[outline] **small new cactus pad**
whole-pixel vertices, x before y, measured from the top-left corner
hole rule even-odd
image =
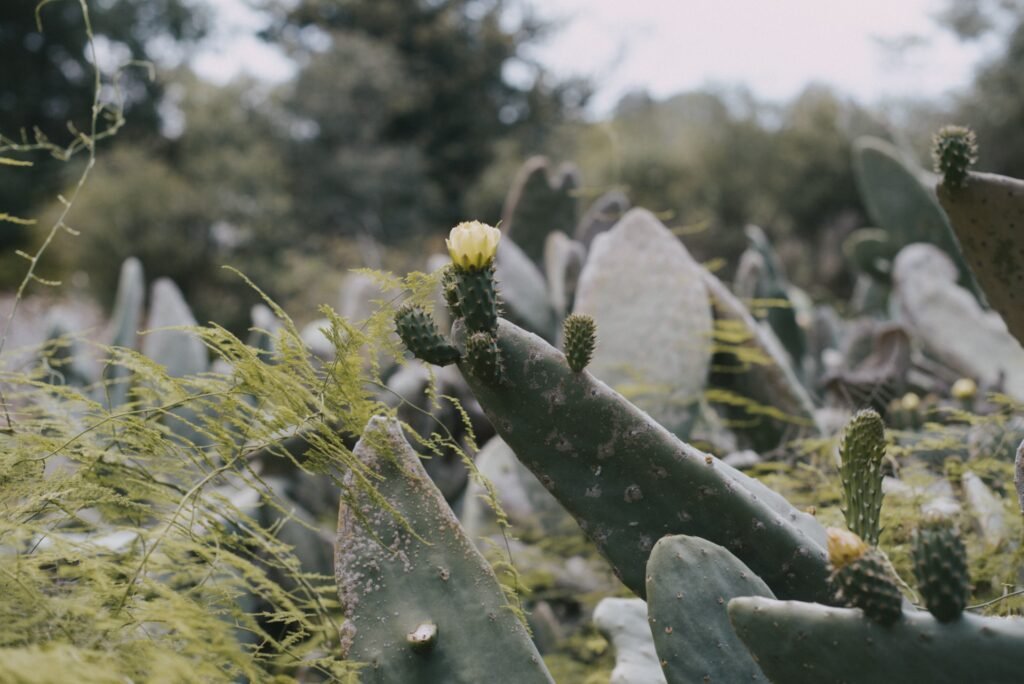
[[[965,547],[952,521],[940,516],[931,516],[925,520],[917,530],[913,538],[912,553],[913,566],[920,592],[929,611],[941,622],[948,622],[958,619],[964,610],[969,594],[969,577]]]
[[[488,383],[500,383],[502,376],[502,367],[500,351],[494,336],[484,332],[472,333],[467,339],[465,347],[466,351],[466,362],[474,376]]]
[[[596,342],[596,323],[590,315],[578,313],[574,313],[567,317],[564,323],[564,349],[568,364],[574,372],[581,372],[590,362],[593,356]]]
[[[882,480],[881,465],[885,449],[885,425],[878,413],[870,409],[858,412],[847,425],[840,444],[841,465],[840,469],[843,488],[843,507],[848,527],[871,545],[877,545],[880,529],[879,518],[882,501]]]
[[[450,313],[453,318],[458,318],[462,316],[461,309],[459,305],[459,298],[455,274],[455,270],[453,265],[447,265],[442,273],[441,280],[441,287],[442,293]]]
[[[866,617],[880,624],[889,625],[899,620],[902,614],[902,596],[889,568],[888,562],[877,549],[870,549],[858,558],[834,570],[831,579],[833,585],[837,591],[837,598],[849,607],[861,608]]]
[[[494,276],[494,266],[492,264],[480,270],[468,271],[456,267],[454,274],[458,305],[458,312],[452,311],[453,316],[460,314],[465,320],[470,331],[492,333],[497,329],[498,311],[498,300]]]
[[[407,348],[418,358],[433,365],[444,366],[458,361],[460,357],[458,350],[440,333],[432,317],[419,305],[405,305],[396,312],[395,319],[397,333]]]
[[[977,147],[975,133],[968,128],[961,126],[949,125],[940,129],[933,138],[933,149],[932,153],[935,171],[943,176],[943,184],[949,187],[958,188],[964,185],[970,169],[977,161]]]

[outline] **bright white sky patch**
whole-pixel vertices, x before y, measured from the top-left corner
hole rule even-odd
[[[868,104],[895,97],[935,97],[967,84],[978,62],[992,45],[961,44],[936,25],[930,16],[942,6],[939,0],[614,0],[532,0],[533,8],[545,19],[564,20],[564,26],[530,54],[559,76],[578,75],[591,77],[599,90],[592,107],[595,113],[607,112],[624,93],[643,88],[658,98],[708,85],[746,86],[759,97],[778,100],[790,98],[812,82],[825,83]],[[287,80],[295,72],[288,59],[253,35],[264,23],[242,0],[216,0],[221,25],[216,37],[192,63],[203,76],[222,83],[240,72],[275,81]],[[910,35],[916,40],[901,56],[884,47],[905,40]]]

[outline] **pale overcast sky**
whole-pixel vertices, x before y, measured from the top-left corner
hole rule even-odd
[[[962,45],[936,26],[931,16],[942,4],[939,0],[615,0],[535,0],[532,4],[541,16],[563,22],[543,46],[534,48],[531,54],[556,74],[590,76],[599,88],[593,106],[594,113],[606,112],[625,92],[642,88],[659,97],[706,85],[745,85],[763,99],[788,99],[812,81],[826,83],[869,104],[890,97],[936,96],[965,85],[978,61],[986,52],[986,45]],[[274,80],[285,80],[292,74],[287,60],[252,35],[262,22],[245,8],[244,0],[216,0],[224,32],[215,42],[221,47],[204,51],[193,63],[202,75],[222,82],[241,71]],[[887,47],[905,40],[909,35],[917,40],[899,56]]]

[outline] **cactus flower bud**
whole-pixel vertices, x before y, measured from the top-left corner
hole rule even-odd
[[[830,562],[836,568],[840,568],[860,558],[868,549],[867,544],[855,533],[835,527],[830,527],[826,529],[827,537],[827,543]]]
[[[452,229],[446,243],[449,253],[456,268],[466,271],[479,271],[485,268],[493,261],[501,235],[498,229],[478,221],[460,223]]]

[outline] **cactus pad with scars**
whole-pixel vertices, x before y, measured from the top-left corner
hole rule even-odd
[[[840,445],[841,464],[840,469],[843,491],[843,507],[848,528],[871,545],[877,545],[880,531],[880,513],[883,495],[881,466],[885,451],[885,426],[879,414],[872,409],[859,411],[847,424]]]
[[[729,622],[726,605],[733,598],[743,596],[775,597],[771,591],[757,575],[724,548],[700,538],[678,535],[664,537],[655,545],[647,564],[647,596],[650,627],[668,684],[688,684],[692,682],[767,682],[760,669],[744,648]]]
[[[505,365],[505,383],[497,388],[475,375],[467,364],[459,363],[464,376],[496,430],[545,487],[556,496],[611,563],[619,578],[635,593],[644,596],[646,560],[655,542],[666,534],[691,534],[719,543],[757,572],[777,595],[828,600],[825,530],[810,516],[793,508],[782,497],[727,465],[681,441],[589,373],[572,373],[561,353],[537,337],[501,319],[496,336]],[[467,330],[457,320],[452,335],[457,346],[465,345]]]
[[[405,305],[396,312],[395,317],[396,330],[403,343],[418,359],[434,365],[444,366],[458,361],[459,353],[440,332],[432,317],[421,307],[414,305]]]
[[[903,684],[933,684],[937,682],[984,682],[988,684],[1013,684],[1021,681],[1022,655],[1024,651],[1024,619],[987,617],[965,614],[962,619],[951,623],[941,623],[925,611],[906,612],[903,619],[889,627],[867,620],[860,611],[799,602],[779,601],[758,597],[735,598],[729,603],[728,613],[736,632],[751,652],[770,681],[788,684],[820,684],[824,682],[841,682],[845,684],[877,684],[881,682],[899,682]]]
[[[964,256],[985,292],[988,302],[1002,317],[1013,336],[1024,346],[1024,243],[1024,181],[994,174],[970,172],[963,188],[951,188],[943,184],[938,187],[938,199],[948,215],[959,241]]]
[[[551,684],[551,680],[522,623],[507,602],[491,568],[463,532],[457,520],[426,473],[418,457],[404,439],[399,424],[379,417],[371,419],[354,453],[362,465],[358,475],[372,477],[381,495],[403,519],[398,518],[377,500],[360,492],[355,471],[348,472],[339,518],[335,571],[342,606],[347,620],[341,633],[346,658],[369,664],[362,680],[386,684],[440,683],[469,684],[491,681],[498,672],[509,681]]]

